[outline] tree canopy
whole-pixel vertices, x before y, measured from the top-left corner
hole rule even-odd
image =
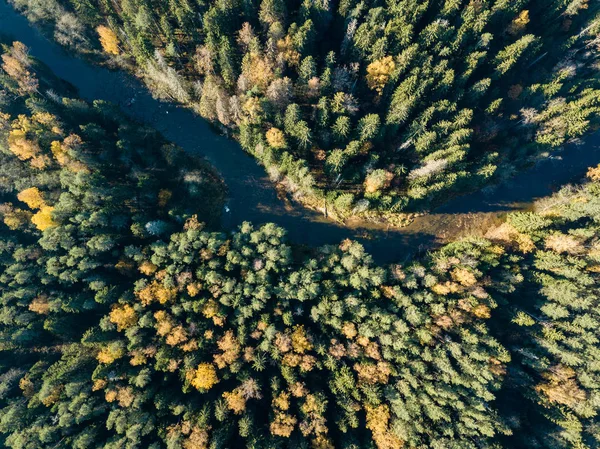
[[[597,448],[600,444],[597,419],[600,385],[598,294],[600,279],[600,166],[589,169],[586,181],[538,201],[530,212],[513,213],[485,236],[450,243],[405,263],[378,267],[360,244],[349,240],[318,248],[299,248],[286,240],[286,231],[275,225],[245,223],[231,233],[221,232],[218,223],[226,188],[208,163],[184,153],[153,130],[127,119],[113,104],[78,100],[76,91],[28,55],[25,45],[14,43],[2,47],[0,85],[0,445],[14,449],[37,448],[301,449],[492,448]],[[299,6],[310,25],[296,25],[291,36],[280,28],[294,5],[264,0],[256,11],[245,5],[271,33],[280,33],[277,49],[310,85],[318,63],[303,48],[315,48],[315,27],[334,26],[335,19],[316,4]],[[281,121],[254,135],[271,141],[278,151],[313,140],[315,130],[305,119],[304,104],[290,103],[280,108]],[[239,43],[222,40],[222,26],[235,31],[226,5],[206,10],[203,25],[207,42],[214,41],[224,56],[203,61],[236,70],[226,64],[227,45],[261,46],[250,26],[241,25]],[[368,90],[382,98],[400,63],[382,53],[370,58]],[[296,88],[265,68],[248,78],[267,89],[279,102]],[[370,195],[394,186],[394,172],[376,165],[360,183]],[[381,30],[371,25],[355,46],[344,44],[347,53],[401,44],[392,40],[377,44]],[[198,28],[191,2],[168,2],[182,29]],[[512,5],[505,37],[522,35],[533,17]],[[360,103],[343,93],[334,97],[339,133],[354,132],[341,119]],[[372,113],[361,117],[355,131],[368,140],[389,120]],[[259,94],[247,97],[242,106],[257,117],[272,113]],[[413,179],[443,171],[447,165],[427,158]],[[435,47],[444,25],[425,25],[423,45]],[[138,8],[136,27],[154,27],[151,9]],[[92,22],[100,19],[91,3],[79,4],[78,14]],[[467,122],[473,116],[440,99],[439,105]],[[547,109],[549,127],[572,112]],[[536,40],[523,35],[514,45],[517,53]],[[509,55],[498,52],[498,73],[505,71]],[[446,1],[444,12],[450,17],[461,8]],[[340,174],[344,154],[327,168]],[[369,11],[370,21],[389,13],[381,8]],[[388,26],[406,34],[405,24],[390,21]],[[424,18],[414,23],[423,26],[429,9],[415,5]],[[338,8],[348,14],[357,6],[342,2]],[[227,77],[213,82],[227,93]],[[120,52],[127,41],[114,30]],[[585,8],[561,4],[574,14]],[[220,76],[207,66],[205,78]],[[554,130],[535,135],[555,139]],[[246,71],[261,64],[247,59]],[[357,140],[356,151],[362,152],[364,141]],[[561,138],[579,133],[570,129]],[[123,12],[134,6],[124,1]]]
[[[219,126],[231,128],[242,146],[265,166],[269,174],[309,207],[322,207],[325,202],[331,215],[341,219],[353,215],[403,219],[405,213],[427,210],[450,197],[511,176],[517,170],[597,127],[600,102],[597,65],[600,4],[586,0],[454,1],[381,0],[326,2],[267,0],[258,1],[129,0],[117,3],[97,0],[45,0],[11,0],[32,19],[46,23],[58,40],[77,50],[95,51],[115,58],[129,68],[133,65],[157,96],[184,103]]]

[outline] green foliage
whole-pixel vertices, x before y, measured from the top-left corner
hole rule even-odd
[[[288,245],[281,227],[246,223],[231,234],[210,230],[222,209],[223,188],[212,170],[200,161],[189,158],[154,132],[129,121],[108,103],[76,100],[52,75],[29,58],[22,44],[4,48],[0,78],[0,429],[0,445],[13,448],[285,448],[594,448],[600,446],[597,415],[600,402],[599,304],[600,260],[600,167],[589,170],[590,181],[539,201],[532,212],[511,214],[488,238],[456,241],[407,264],[377,267],[359,243],[351,242],[309,250]],[[324,185],[335,208],[347,214],[365,207],[386,211],[427,206],[454,193],[494,179],[500,166],[519,165],[596,127],[599,108],[597,62],[598,5],[584,1],[428,1],[310,3],[265,0],[257,4],[224,0],[216,2],[133,0],[120,2],[19,0],[14,3],[33,19],[53,26],[56,39],[76,50],[98,49],[97,26],[119,31],[118,58],[132,57],[150,85],[166,97],[195,106],[208,118],[238,129],[241,144],[252,152],[260,145],[262,162],[286,177],[292,187],[315,195]],[[341,178],[355,184],[351,190],[335,191]],[[326,34],[332,45],[319,45]]]
[[[488,266],[498,266],[499,252],[484,240],[455,246],[406,267],[377,268],[359,243],[347,241],[305,253],[287,245],[284,230],[270,223],[259,228],[246,223],[229,235],[208,230],[199,220],[219,216],[208,197],[221,198],[212,171],[162,140],[159,135],[125,119],[115,107],[101,102],[90,104],[64,97],[59,89],[49,102],[34,91],[24,97],[17,82],[4,73],[1,82],[9,98],[2,129],[3,222],[0,232],[0,429],[5,447],[186,447],[350,447],[354,444],[383,447],[418,446],[493,447],[493,438],[507,430],[491,403],[500,384],[509,355],[489,333],[485,323],[496,303],[480,283]],[[50,73],[43,72],[41,91],[54,87]],[[46,207],[50,208],[44,227],[33,218]],[[341,207],[350,207],[353,196],[338,199]],[[23,49],[16,45],[5,54],[15,55]],[[472,263],[474,254],[483,262]]]
[[[123,58],[134,56],[138,70],[156,94],[191,106],[206,118],[237,130],[241,145],[254,155],[256,142],[246,136],[249,122],[261,136],[273,127],[283,128],[288,158],[259,158],[270,172],[288,172],[289,177],[301,180],[301,175],[287,171],[290,164],[310,171],[310,177],[321,181],[303,186],[290,182],[291,189],[299,189],[308,201],[341,188],[340,179],[354,190],[357,200],[367,196],[371,213],[394,211],[401,201],[407,211],[429,208],[456,194],[481,187],[507,175],[500,167],[520,167],[597,127],[600,108],[597,65],[598,3],[586,0],[476,1],[465,2],[436,0],[424,2],[400,0],[384,5],[376,1],[327,3],[264,1],[255,4],[227,0],[196,2],[185,0],[127,0],[122,5],[100,0],[12,0],[32,19],[52,26],[57,40],[77,49],[100,49],[96,29],[100,24],[121,32]],[[373,196],[366,188],[365,177],[373,170],[393,171],[400,165],[416,175],[395,180],[388,195]],[[356,140],[362,144],[359,153],[338,152]]]

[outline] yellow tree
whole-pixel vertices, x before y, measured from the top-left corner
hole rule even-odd
[[[520,34],[524,30],[526,26],[530,21],[529,14],[529,10],[522,10],[516,18],[512,21],[507,30],[509,34],[514,35]]]
[[[391,75],[391,74],[395,68],[395,62],[391,56],[386,56],[369,64],[367,68],[367,75],[366,77],[369,88],[376,91],[381,94]]]
[[[52,218],[52,212],[54,208],[50,206],[43,206],[37,213],[32,216],[31,220],[34,225],[41,231],[43,231],[48,228],[56,224]]]
[[[27,48],[21,42],[15,42],[10,50],[10,54],[6,53],[1,56],[2,62],[3,60],[2,68],[6,73],[18,83],[20,91],[23,93],[28,93],[35,92],[40,84],[37,79],[28,69],[29,61]]]
[[[273,67],[269,60],[255,53],[248,53],[244,58],[242,64],[242,73],[250,83],[251,87],[257,86],[261,91],[265,91],[267,87],[274,77]]]
[[[21,160],[24,161],[36,157],[40,152],[39,144],[35,141],[27,139],[26,132],[20,129],[14,129],[9,133],[8,140],[8,146],[10,151]]]
[[[283,132],[277,128],[273,127],[266,132],[266,139],[268,143],[272,148],[279,149],[285,148],[287,145],[285,137]]]
[[[98,32],[100,42],[105,52],[111,54],[116,55],[120,54],[119,41],[117,36],[114,31],[107,27],[102,25],[101,25],[96,28],[97,34]]]
[[[210,389],[219,382],[216,371],[214,365],[207,363],[200,363],[196,370],[191,371],[188,375],[188,377],[192,386],[201,391],[205,391]]]
[[[127,304],[122,307],[114,307],[110,313],[110,321],[117,325],[117,330],[121,331],[130,327],[137,323],[137,317],[134,308]]]
[[[37,187],[31,187],[20,192],[17,196],[19,200],[25,203],[32,209],[39,209],[46,205],[41,193]]]

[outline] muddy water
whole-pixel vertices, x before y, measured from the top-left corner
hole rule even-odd
[[[297,205],[291,205],[278,197],[276,190],[261,167],[234,141],[214,132],[206,121],[187,109],[153,99],[146,88],[135,78],[124,73],[96,66],[66,52],[61,47],[47,39],[22,16],[16,13],[4,0],[0,0],[0,33],[21,42],[30,47],[32,55],[42,61],[59,76],[77,87],[82,98],[89,100],[102,99],[121,105],[126,114],[161,131],[165,136],[188,152],[202,156],[214,165],[226,182],[229,190],[228,212],[224,213],[224,225],[230,229],[245,221],[257,223],[273,222],[287,229],[290,242],[309,245],[336,244],[342,239],[351,238],[360,241],[379,263],[404,261],[418,251],[425,250],[440,241],[472,233],[480,233],[492,224],[505,212],[526,208],[535,198],[549,194],[563,184],[578,180],[585,172],[586,167],[600,163],[600,138],[598,134],[588,137],[584,145],[567,147],[558,158],[545,160],[533,168],[513,178],[508,184],[453,200],[431,214],[417,218],[410,226],[399,229],[389,229],[384,225],[353,221],[344,226],[328,220],[320,213],[304,209]]]

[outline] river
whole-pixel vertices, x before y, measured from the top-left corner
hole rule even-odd
[[[0,33],[29,46],[32,55],[44,63],[59,76],[78,88],[80,96],[87,100],[101,99],[119,104],[127,115],[161,131],[165,137],[190,153],[202,156],[218,170],[229,188],[228,212],[224,212],[223,222],[226,228],[232,228],[246,220],[256,224],[272,222],[286,228],[290,242],[314,246],[338,243],[346,237],[360,241],[378,263],[399,262],[405,261],[417,252],[425,250],[440,242],[472,233],[481,233],[495,222],[502,213],[513,210],[526,209],[535,198],[548,195],[565,183],[576,181],[585,173],[586,168],[600,163],[600,137],[598,133],[587,137],[584,144],[567,146],[564,150],[511,179],[508,183],[454,199],[432,213],[416,218],[412,224],[403,228],[392,228],[364,222],[350,222],[346,226],[330,221],[321,214],[281,199],[260,165],[233,140],[216,133],[206,121],[186,108],[154,99],[141,82],[129,74],[97,66],[69,53],[57,44],[44,37],[38,29],[17,13],[4,0],[0,0]],[[128,104],[133,97],[136,102]]]

